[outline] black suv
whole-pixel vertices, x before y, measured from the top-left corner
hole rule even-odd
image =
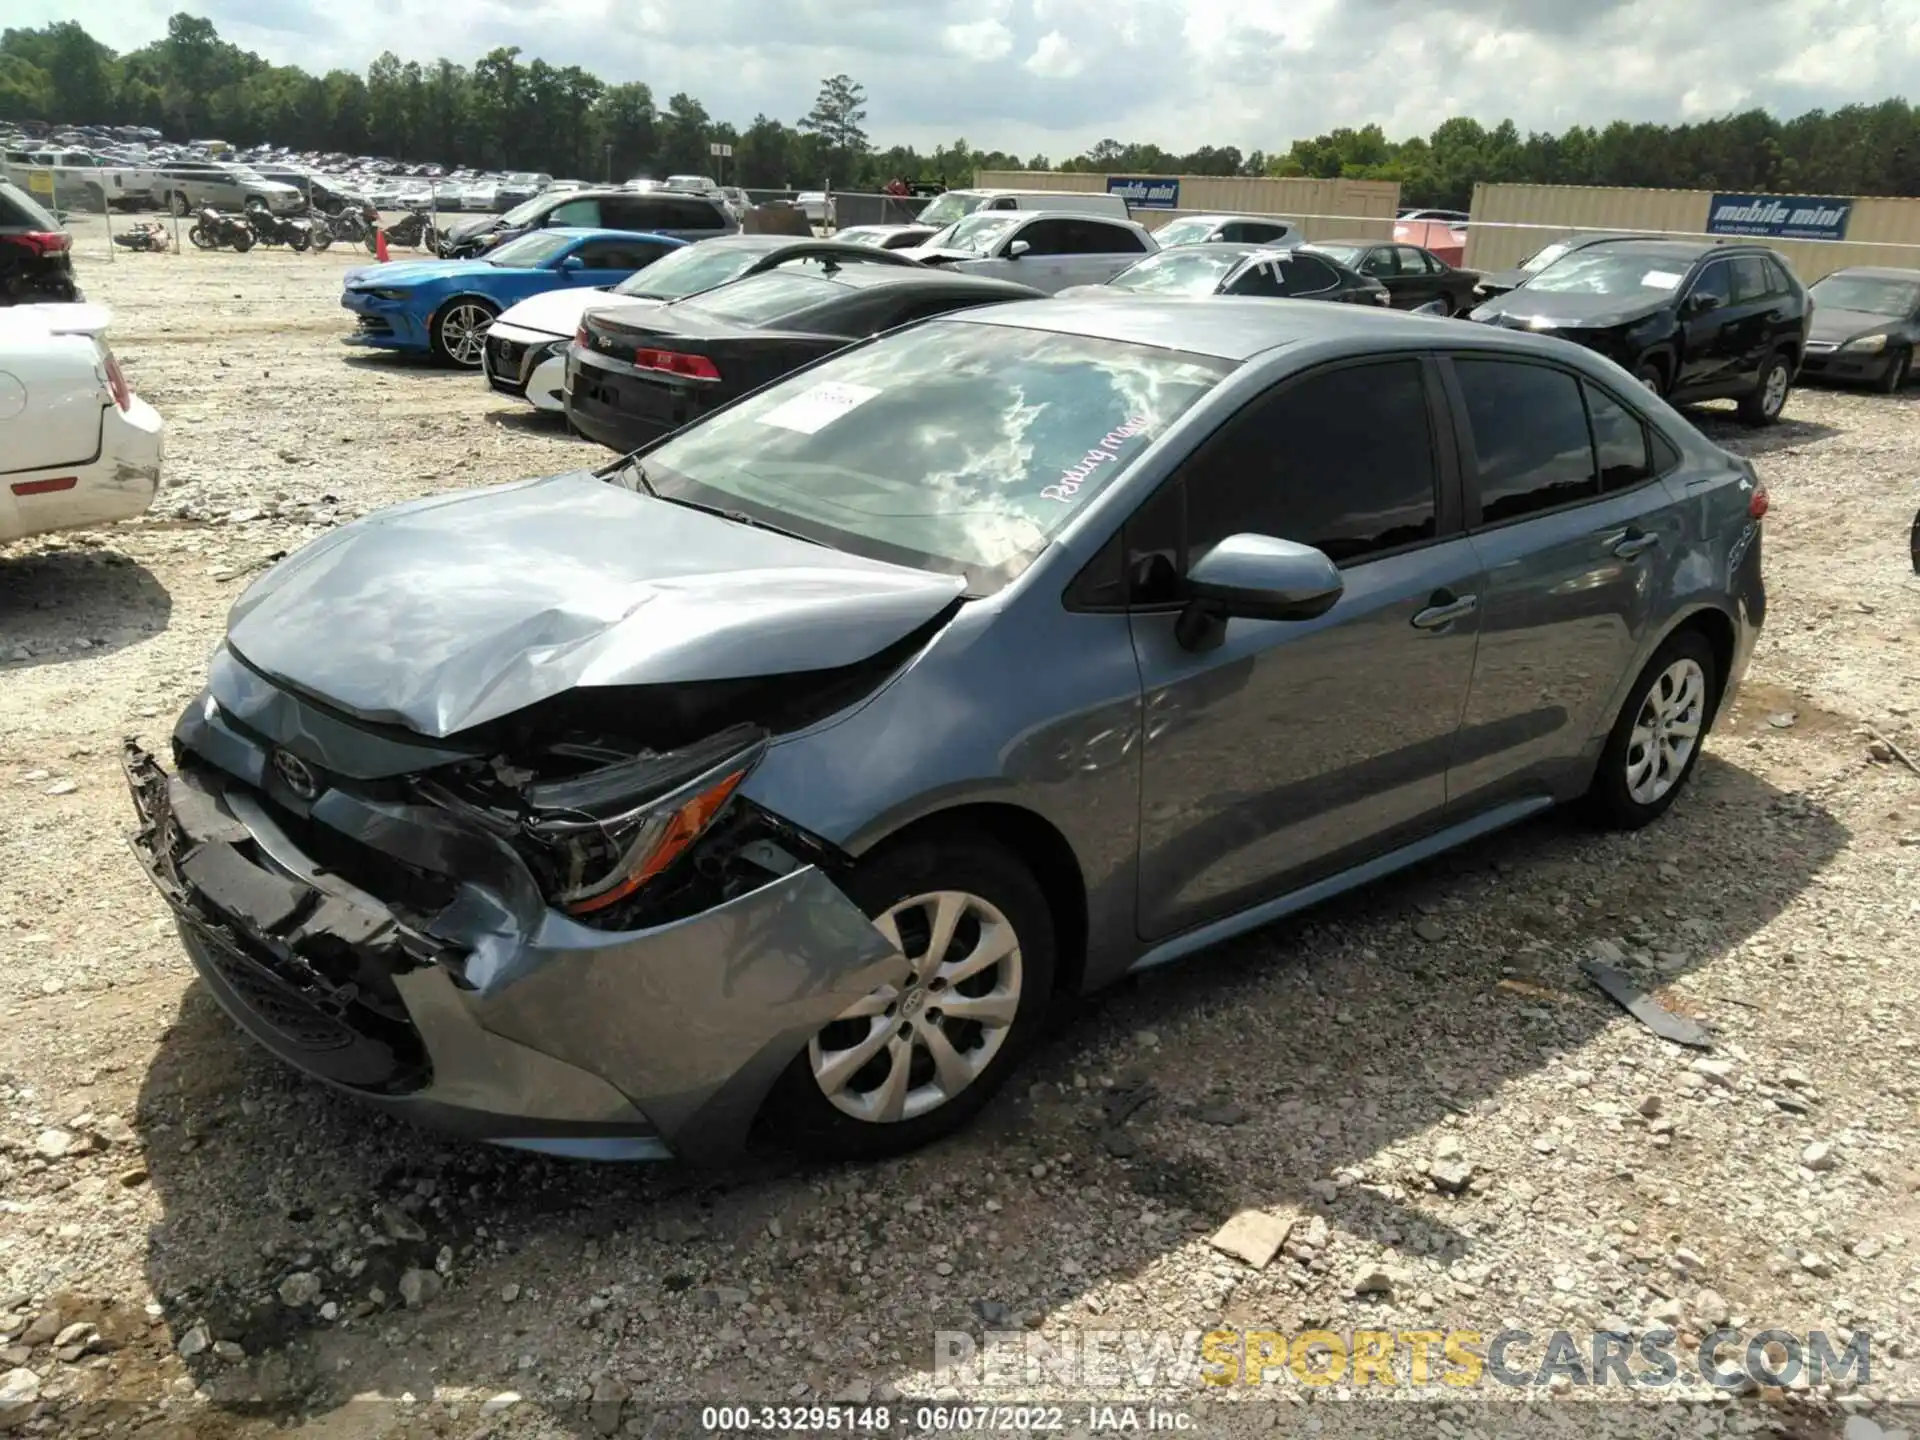
[[[441,253],[451,259],[477,255],[533,229],[572,226],[661,234],[691,242],[737,232],[740,227],[719,201],[702,196],[658,190],[605,189],[546,192],[501,214],[479,217],[450,226]]]
[[[73,277],[70,254],[71,237],[36,200],[6,180],[0,178],[0,306],[51,301],[74,301],[81,298]]]
[[[1720,398],[1736,399],[1743,423],[1763,426],[1778,418],[1805,354],[1814,305],[1784,259],[1764,246],[1669,239],[1622,239],[1589,246],[1562,257],[1518,289],[1481,304],[1470,317],[1484,323],[1551,334],[1582,344],[1613,359],[1648,388],[1678,404]]]

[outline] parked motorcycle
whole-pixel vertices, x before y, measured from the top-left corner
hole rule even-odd
[[[226,213],[209,207],[201,209],[196,221],[187,234],[190,242],[200,249],[213,250],[228,246],[239,252],[245,252],[253,246],[256,237],[248,219],[243,216]]]
[[[153,221],[136,224],[130,229],[112,237],[114,244],[130,250],[163,253],[171,249],[171,242],[164,223]]]
[[[325,218],[333,238],[349,244],[362,242],[370,235],[378,220],[378,212],[371,205],[361,206],[347,204]]]
[[[305,219],[288,218],[275,215],[262,202],[250,201],[246,212],[248,220],[260,242],[265,245],[285,244],[298,253],[310,248],[312,241],[311,222]]]
[[[385,228],[389,244],[410,246],[438,253],[441,237],[428,211],[413,207],[399,220]],[[369,230],[364,242],[369,253],[377,253],[377,241],[375,231]]]

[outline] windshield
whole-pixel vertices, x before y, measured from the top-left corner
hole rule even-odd
[[[1902,281],[1876,277],[1833,275],[1814,283],[1809,292],[1819,307],[1872,313],[1893,317],[1906,317],[1920,307],[1920,281]]]
[[[1518,268],[1527,273],[1537,273],[1547,268],[1566,255],[1573,246],[1573,241],[1560,241],[1547,245],[1521,262]]]
[[[729,282],[762,259],[764,252],[741,248],[694,245],[674,251],[614,287],[612,293],[646,298],[672,300],[695,294]]]
[[[1190,217],[1171,221],[1154,232],[1156,241],[1163,247],[1204,242],[1215,226],[1210,219]]]
[[[865,245],[876,245],[883,237],[882,232],[872,227],[849,227],[835,232],[833,239],[846,243]]]
[[[953,224],[937,240],[940,247],[970,251],[980,255],[987,255],[1008,230],[1020,222],[1023,217],[1017,213],[995,212],[969,216]]]
[[[987,200],[984,196],[955,191],[950,191],[936,198],[919,214],[918,223],[942,227],[949,225],[955,221],[976,211]]]
[[[1526,287],[1526,294],[1553,293],[1605,297],[1648,296],[1675,291],[1692,265],[1689,260],[1653,254],[1626,253],[1596,248],[1572,253],[1541,271]]]
[[[550,202],[548,197],[541,196],[521,203],[505,212],[501,218],[501,224],[508,227],[516,227],[528,224],[543,214]]]
[[[1195,296],[1213,294],[1223,279],[1240,263],[1244,253],[1186,250],[1162,251],[1138,262],[1108,282],[1111,288],[1136,292]]]
[[[501,245],[486,256],[488,263],[505,268],[540,268],[574,243],[573,237],[547,232],[532,232]]]
[[[1355,245],[1330,244],[1316,242],[1301,248],[1323,255],[1350,268],[1356,266],[1363,251],[1363,247]]]
[[[851,553],[967,577],[972,593],[990,593],[1024,570],[1063,528],[1232,368],[1229,362],[1148,346],[1019,328],[941,320],[840,354],[690,427],[643,457],[647,474],[660,495],[731,509]]]

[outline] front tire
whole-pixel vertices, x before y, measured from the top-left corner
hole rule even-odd
[[[184,217],[188,212],[188,203],[186,198],[182,193],[176,191],[168,193],[166,207],[174,217]]]
[[[195,247],[204,250],[214,250],[219,248],[219,242],[207,233],[201,225],[195,224],[189,229],[188,238]]]
[[[1634,368],[1634,378],[1646,389],[1658,396],[1664,396],[1666,392],[1666,376],[1658,362],[1653,360],[1643,360]]]
[[[1901,350],[1890,362],[1886,373],[1879,382],[1877,388],[1883,393],[1891,394],[1896,393],[1904,386],[1910,373],[1912,354],[1911,350]]]
[[[1763,363],[1758,384],[1754,390],[1739,400],[1737,417],[1745,425],[1756,428],[1774,423],[1782,412],[1792,385],[1792,365],[1786,356],[1773,354]]]
[[[490,302],[469,297],[450,302],[434,315],[430,328],[433,351],[444,363],[463,369],[477,369],[482,363],[486,333],[498,311]]]
[[[1036,1039],[1046,1019],[1056,968],[1054,927],[1045,896],[1028,868],[994,841],[965,831],[884,846],[861,862],[845,890],[898,949],[892,968],[880,985],[824,1027],[784,1071],[768,1101],[767,1115],[782,1143],[808,1157],[841,1160],[882,1158],[915,1149],[960,1130],[985,1106]]]
[[[1721,679],[1713,649],[1701,632],[1687,628],[1670,637],[1651,658],[1621,710],[1584,801],[1591,820],[1607,829],[1638,830],[1666,812],[1690,778],[1715,715]]]

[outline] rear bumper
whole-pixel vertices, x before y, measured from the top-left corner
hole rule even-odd
[[[35,534],[107,524],[142,514],[150,508],[160,487],[164,424],[157,411],[137,396],[132,396],[125,412],[112,405],[103,407],[101,441],[98,457],[83,466],[7,473],[0,477],[0,542]]]
[[[175,775],[129,741],[125,760],[140,825],[133,848],[172,911],[190,960],[209,990],[245,1031],[285,1062],[385,1110],[436,1128],[504,1145],[584,1158],[722,1160],[741,1151],[769,1087],[821,1026],[876,983],[889,947],[860,911],[817,869],[807,866],[689,919],[634,932],[593,931],[544,906],[512,857],[476,851],[475,835],[449,833],[446,812],[381,798],[313,762],[328,784],[306,807],[282,785],[262,728],[300,724],[282,691],[265,697],[258,683],[237,702],[265,705],[239,721],[203,694],[175,728]]]
[[[576,347],[570,347],[566,359],[564,403],[566,413],[577,430],[603,445],[625,454],[677,429],[699,413],[683,393],[663,383],[643,379],[626,367],[616,368],[579,358]]]

